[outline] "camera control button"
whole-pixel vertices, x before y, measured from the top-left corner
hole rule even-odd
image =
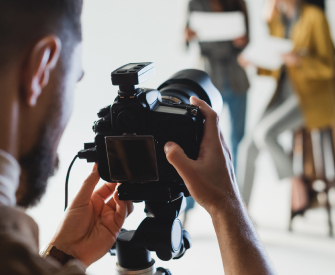
[[[136,70],[129,70],[129,73],[136,73],[138,71]]]
[[[126,70],[121,70],[117,71],[117,73],[126,73],[128,71]]]
[[[199,108],[198,110],[198,108],[192,105],[187,105],[186,108],[187,111],[189,112],[194,116],[196,116],[198,113]]]
[[[111,106],[107,106],[103,108],[97,113],[99,114],[97,114],[99,118],[102,118],[110,114],[111,110]]]

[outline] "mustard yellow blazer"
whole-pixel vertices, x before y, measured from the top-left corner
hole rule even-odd
[[[335,63],[334,59],[335,55],[334,46],[331,37],[328,23],[324,13],[321,9],[309,4],[302,4],[301,9],[300,17],[293,27],[290,38],[293,42],[294,46],[294,50],[301,58],[301,62],[296,66],[287,68],[287,72],[290,80],[299,99],[300,105],[305,121],[306,126],[310,129],[317,128],[322,128],[334,125],[335,119]],[[275,14],[268,24],[271,35],[283,38],[285,33],[285,29],[278,12]],[[259,74],[272,76],[279,80],[280,70],[271,71],[259,69]]]

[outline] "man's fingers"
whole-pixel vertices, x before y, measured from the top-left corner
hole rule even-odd
[[[116,190],[112,198],[107,202],[106,201],[106,205],[113,209],[114,211],[118,211],[117,206],[118,205],[122,208],[126,207],[126,212],[127,210],[126,217],[128,217],[133,211],[133,202],[131,201],[123,201],[119,200],[118,194],[118,190]]]
[[[94,192],[94,194],[98,194],[104,201],[108,199],[114,192],[117,185],[117,183],[110,183],[106,182],[104,185]]]
[[[115,210],[114,219],[119,228],[121,228],[125,219],[128,215],[129,211],[128,209],[128,205],[127,201],[123,201],[119,200],[118,191],[117,191],[114,193],[113,200],[115,204]]]
[[[184,180],[189,177],[192,172],[194,165],[194,160],[189,159],[186,155],[181,147],[175,143],[171,142],[169,142],[165,145],[164,149],[166,154],[167,159],[171,165],[173,165],[175,169],[176,169],[178,173]]]
[[[205,119],[203,140],[208,141],[213,140],[213,138],[215,138],[219,137],[219,129],[218,125],[219,121],[219,117],[217,113],[205,102],[193,96],[190,98],[191,104],[192,104],[199,107],[200,110]]]
[[[95,164],[91,173],[84,182],[80,190],[74,200],[71,206],[72,207],[76,207],[84,205],[89,203],[93,192],[96,186],[100,179],[100,177],[98,171],[97,164]]]
[[[107,227],[110,232],[113,232],[114,237],[116,237],[119,231],[120,231],[125,220],[130,214],[133,210],[133,205],[131,201],[123,201],[119,200],[118,196],[118,192],[117,189],[114,193],[113,197],[106,203],[107,206],[112,209],[112,213],[110,210],[106,211],[104,215],[102,215],[102,222],[105,227]]]
[[[121,201],[119,198],[118,189],[114,194],[114,199],[116,203],[116,211],[121,213],[122,214],[123,214],[125,210],[126,212],[125,218],[129,216],[132,213],[133,209],[133,202],[131,201]]]
[[[132,213],[134,208],[133,203],[132,201],[127,201],[127,217]]]

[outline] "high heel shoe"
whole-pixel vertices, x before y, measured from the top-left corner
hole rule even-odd
[[[317,192],[313,190],[310,186],[310,182],[301,178],[292,178],[292,196],[291,211],[291,215],[289,227],[289,230],[292,231],[292,223],[293,219],[297,216],[304,216],[305,212],[317,201]]]

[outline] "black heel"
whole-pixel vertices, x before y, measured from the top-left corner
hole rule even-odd
[[[292,227],[293,219],[297,216],[304,216],[305,213],[308,208],[308,206],[304,207],[303,209],[294,211],[292,209],[291,212],[291,218],[290,218],[288,230],[291,231],[292,231]]]
[[[298,216],[304,216],[306,211],[311,208],[313,207],[313,206],[317,201],[317,195],[318,193],[314,190],[312,189],[309,181],[305,179],[302,179],[303,184],[304,184],[306,196],[307,196],[307,201],[306,205],[302,208],[298,210],[291,210],[291,216],[289,224],[289,231],[292,231],[292,223],[294,218]]]
[[[295,211],[291,210],[291,219],[292,219],[297,216],[304,216],[305,213],[308,207],[309,206],[304,207],[303,209]]]

